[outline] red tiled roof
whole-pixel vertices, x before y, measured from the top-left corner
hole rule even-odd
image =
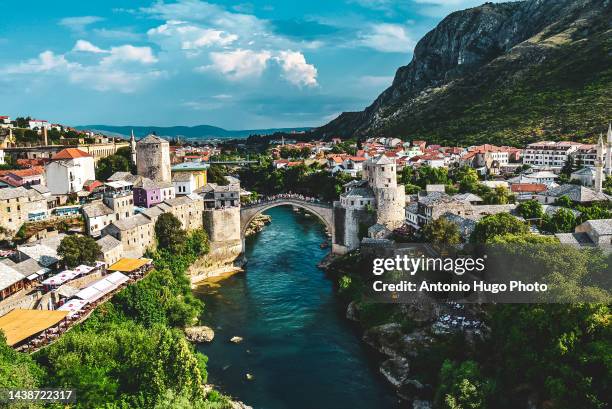
[[[62,150],[55,155],[51,158],[52,160],[67,159],[72,159],[82,157],[90,157],[91,155],[79,149],[75,148],[67,148]]]
[[[511,191],[514,193],[537,193],[546,191],[547,189],[546,185],[542,184],[515,183],[511,187]]]

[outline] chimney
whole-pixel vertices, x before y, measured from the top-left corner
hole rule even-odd
[[[43,126],[43,132],[44,142],[44,146],[47,146],[48,144],[48,139],[47,130],[46,126]]]

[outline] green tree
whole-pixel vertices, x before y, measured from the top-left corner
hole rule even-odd
[[[459,190],[461,193],[472,192],[476,192],[478,188],[479,183],[479,179],[478,174],[475,169],[465,166],[464,166],[455,171],[455,179],[459,185]]]
[[[559,208],[546,222],[544,229],[552,233],[564,233],[573,232],[576,225],[576,218],[572,210],[565,208]]]
[[[0,384],[3,388],[24,389],[32,389],[37,387],[42,379],[43,371],[29,355],[17,352],[12,348],[6,344],[6,337],[0,329]]]
[[[528,219],[541,219],[544,213],[542,205],[536,200],[528,200],[520,203],[517,207],[517,211],[523,218]]]
[[[568,208],[572,208],[573,207],[573,203],[570,198],[566,195],[563,195],[561,196],[555,200],[554,205]]]
[[[225,173],[222,166],[217,165],[212,165],[207,171],[207,183],[214,183],[221,186],[229,185],[229,181],[225,177]]]
[[[98,161],[96,171],[96,179],[103,181],[107,180],[111,176],[116,172],[127,172],[131,171],[131,165],[130,160],[121,155],[115,154],[116,155],[111,155],[101,159]]]
[[[182,227],[181,223],[172,213],[164,213],[159,216],[155,224],[155,232],[159,248],[177,252],[182,251],[186,238],[186,234]]]
[[[450,246],[458,244],[461,242],[461,237],[457,225],[451,221],[441,217],[425,225],[422,229],[422,237],[426,242],[441,245],[445,245]]]
[[[75,267],[81,264],[91,265],[95,263],[101,251],[100,247],[92,237],[79,235],[68,235],[62,239],[58,248],[57,252],[60,257],[62,257],[63,263],[70,268]]]
[[[481,375],[479,366],[476,362],[469,360],[463,362],[459,364],[446,360],[443,364],[440,371],[440,382],[436,396],[436,402],[439,407],[447,409],[485,409],[487,406],[487,398],[492,389],[492,383]]]
[[[507,204],[513,200],[513,195],[509,192],[507,188],[503,186],[497,186],[487,194],[485,194],[483,198],[486,204]]]
[[[529,230],[527,226],[521,221],[508,213],[500,213],[498,214],[486,216],[477,223],[475,228],[470,237],[470,242],[475,243],[486,243],[492,238],[498,235],[509,234],[526,234]]]

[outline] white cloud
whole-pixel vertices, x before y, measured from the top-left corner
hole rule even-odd
[[[317,86],[317,70],[314,65],[307,63],[304,55],[300,52],[297,52],[288,50],[286,51],[281,51],[277,58],[282,68],[284,77],[291,83],[298,86]]]
[[[124,93],[131,93],[143,86],[146,82],[163,76],[164,72],[160,70],[134,70],[129,67],[116,64],[109,64],[109,59],[114,58],[118,61],[126,61],[139,56],[138,62],[144,58],[147,62],[151,57],[138,51],[134,53],[128,46],[110,48],[109,55],[103,58],[99,63],[92,65],[86,65],[68,60],[65,55],[59,55],[48,50],[40,53],[38,57],[19,63],[0,68],[0,74],[7,75],[19,75],[36,74],[35,79],[40,79],[44,75],[66,80],[71,83],[99,91],[108,91],[112,90]],[[99,49],[92,44],[86,45],[82,42],[80,47]]]
[[[90,42],[85,40],[78,40],[72,50],[72,51],[79,52],[103,53],[106,53],[107,51],[100,48],[94,45]]]
[[[395,52],[406,53],[411,52],[415,44],[414,40],[411,39],[404,27],[396,24],[383,23],[383,24],[372,25],[369,32],[361,34],[359,43],[364,46],[383,52]]]
[[[70,17],[62,18],[59,22],[59,24],[68,28],[74,31],[83,32],[86,26],[99,22],[104,20],[104,18],[96,16],[79,16],[77,17]]]
[[[0,73],[3,73],[7,75],[16,74],[24,74],[41,73],[57,71],[64,71],[79,65],[74,63],[70,63],[63,55],[57,55],[51,51],[47,50],[48,51],[41,52],[37,58],[30,59],[24,62],[7,66],[0,70]]]
[[[245,49],[236,49],[236,50],[224,52],[211,52],[210,56],[212,64],[208,66],[200,67],[199,71],[215,70],[225,75],[232,80],[238,80],[250,77],[256,77],[261,76],[266,67],[268,62],[273,55],[268,50],[256,51]]]
[[[144,64],[151,64],[157,62],[157,59],[154,55],[150,47],[138,47],[131,45],[123,45],[116,47],[111,47],[109,51],[110,55],[102,59],[101,64],[109,64],[119,62],[138,62]]]
[[[194,50],[205,47],[219,46],[223,47],[229,45],[238,39],[237,35],[228,33],[224,31],[210,28],[203,28],[181,21],[171,20],[155,28],[150,29],[147,33],[150,39],[161,44],[167,49],[178,47],[183,50]]]

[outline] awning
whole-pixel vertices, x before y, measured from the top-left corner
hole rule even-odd
[[[83,289],[76,294],[75,297],[89,302],[93,302],[116,289],[122,284],[130,280],[127,276],[119,272],[115,272]]]
[[[77,272],[72,270],[66,270],[62,272],[44,280],[41,284],[46,285],[55,286],[64,284],[64,283],[73,279],[81,274]]]
[[[132,258],[123,258],[118,261],[109,267],[108,269],[112,271],[129,272],[135,271],[144,266],[151,263],[151,259],[142,258],[138,259]]]
[[[0,329],[4,332],[8,345],[12,346],[41,332],[63,320],[68,313],[67,311],[37,310],[31,310],[15,309],[0,318]]]
[[[95,267],[91,267],[86,265],[80,265],[73,270],[83,275],[87,274],[92,271]]]
[[[88,304],[88,302],[84,300],[74,298],[66,302],[60,307],[56,310],[61,311],[68,311],[68,316],[71,316],[80,311],[84,308],[84,306]]]

